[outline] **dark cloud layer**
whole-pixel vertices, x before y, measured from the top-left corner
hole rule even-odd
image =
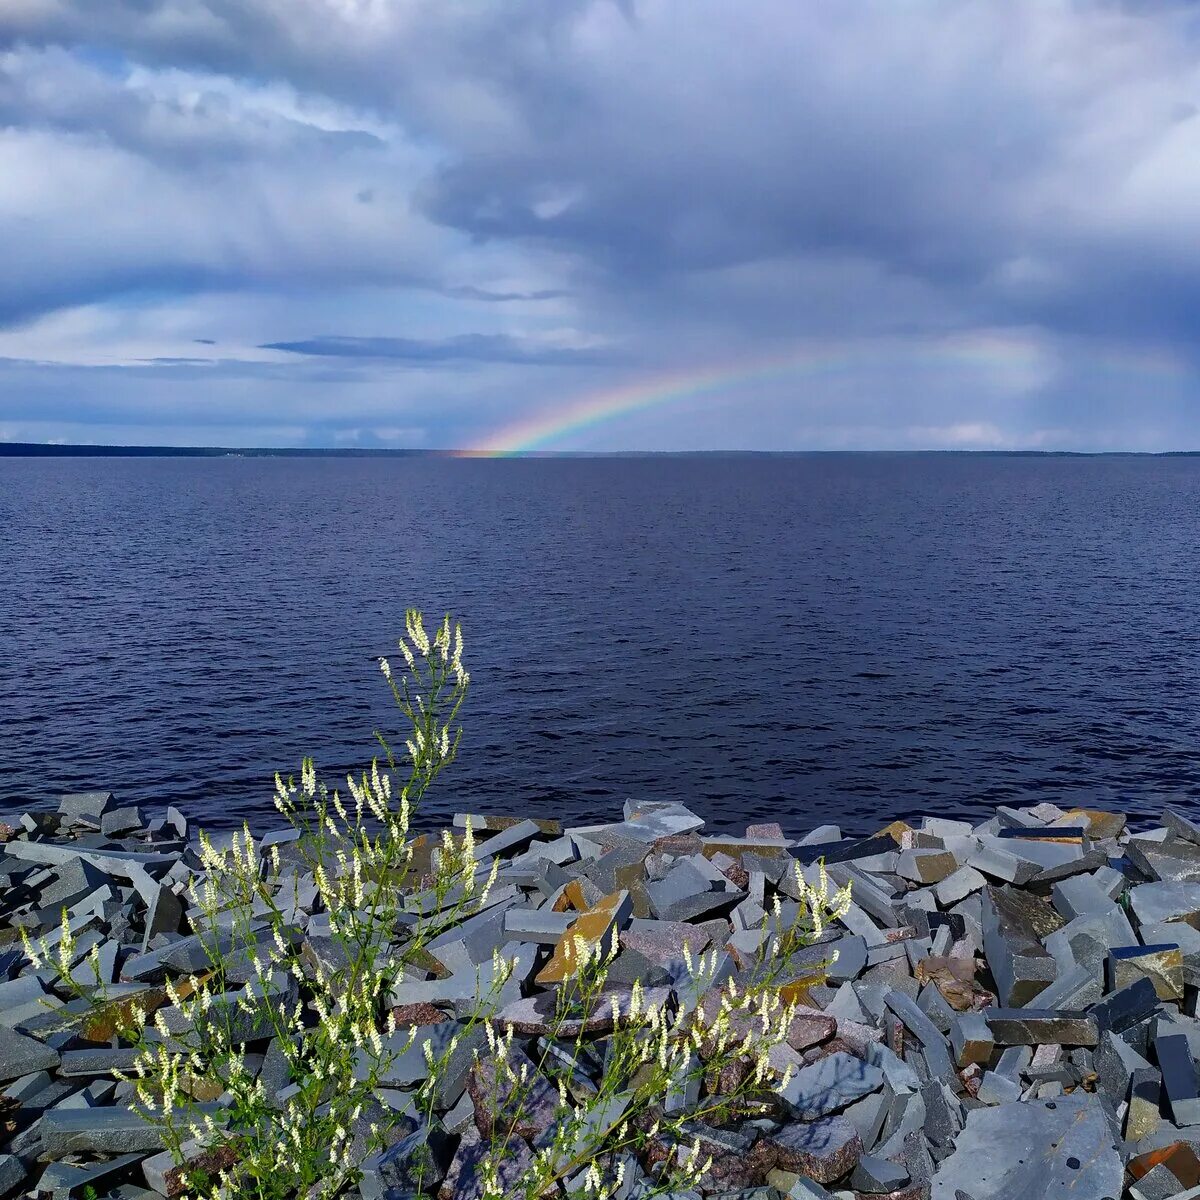
[[[363,3],[341,0],[22,0],[0,15],[0,354],[22,366],[0,369],[0,437],[106,430],[104,397],[82,395],[123,370],[135,378],[142,428],[206,428],[206,397],[189,346],[220,343],[222,374],[239,376],[246,435],[467,441],[583,394],[679,374],[725,372],[724,389],[589,431],[587,445],[1174,447],[1200,445],[1195,315],[1200,309],[1200,30],[1193,5],[1079,0],[951,0],[936,4],[689,0],[562,0]],[[150,359],[177,378],[157,393],[144,372]],[[296,382],[292,413],[274,389],[286,377]],[[796,363],[766,377],[756,364]]]

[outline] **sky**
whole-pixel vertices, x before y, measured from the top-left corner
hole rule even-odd
[[[916,449],[1200,449],[1200,8],[1180,0],[239,0],[4,0],[0,5],[0,440],[117,444],[458,448],[471,450]]]

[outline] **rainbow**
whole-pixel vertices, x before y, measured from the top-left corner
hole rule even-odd
[[[586,393],[492,431],[460,454],[464,456],[502,457],[561,447],[562,442],[608,421],[696,397],[791,377],[797,380],[852,373],[864,367],[962,369],[1037,378],[1047,373],[1054,363],[1037,341],[1026,334],[988,331],[919,342],[817,342],[784,355],[751,363],[711,365],[664,372]],[[1178,359],[1161,350],[1110,348],[1088,354],[1088,364],[1106,372],[1183,379],[1188,371]]]

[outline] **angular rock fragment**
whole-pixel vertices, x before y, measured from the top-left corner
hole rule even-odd
[[[985,954],[996,983],[1000,1001],[1011,1006],[1025,1004],[1052,982],[1056,974],[1056,964],[1039,940],[1039,926],[1030,918],[1035,911],[1020,894],[1011,889],[1003,889],[989,886],[984,892],[983,913],[983,938]],[[1043,921],[1040,928],[1045,928],[1047,921]]]
[[[1164,943],[1139,946],[1116,947],[1111,950],[1108,959],[1108,985],[1111,990],[1119,990],[1144,977],[1150,980],[1160,1000],[1179,1000],[1183,998],[1184,981],[1183,974],[1183,954],[1178,944]]]
[[[1092,1008],[1091,1013],[1101,1030],[1109,1030],[1120,1033],[1143,1021],[1157,1010],[1159,1002],[1154,986],[1150,979],[1142,977],[1118,991],[1110,994]]]
[[[1187,1038],[1181,1034],[1165,1035],[1161,1034],[1154,1039],[1154,1046],[1162,1076],[1162,1081],[1174,1120],[1177,1125],[1192,1125],[1200,1122],[1200,1090],[1197,1079],[1196,1066]]]
[[[855,1127],[843,1117],[834,1115],[819,1118],[810,1122],[789,1124],[764,1139],[775,1153],[776,1165],[821,1184],[830,1183],[851,1171],[863,1153],[861,1140]]]
[[[60,1054],[50,1046],[15,1030],[0,1027],[0,1082],[6,1082],[34,1072],[55,1068],[60,1060]]]
[[[1196,928],[1200,928],[1200,883],[1146,883],[1130,888],[1129,903],[1140,925],[1144,925],[1183,921]]]
[[[560,983],[575,977],[579,968],[581,945],[589,952],[597,948],[606,952],[614,936],[628,920],[632,910],[628,892],[621,891],[605,897],[593,907],[582,913],[574,920],[560,939],[550,960],[537,975],[536,980],[541,985]]]
[[[1079,1093],[1045,1102],[1034,1101],[970,1111],[953,1153],[939,1164],[932,1183],[931,1200],[960,1200],[964,1194],[975,1200],[1056,1200],[1066,1197],[1094,1200],[1121,1197],[1123,1181],[1122,1160],[1115,1143],[1110,1114],[1098,1097]]]
[[[982,1015],[998,1045],[1058,1045],[1093,1046],[1098,1043],[1099,1029],[1095,1017],[1088,1013],[1027,1008],[1015,1009],[984,1009]]]
[[[884,1075],[880,1068],[844,1052],[837,1052],[821,1058],[797,1072],[780,1094],[790,1110],[802,1121],[811,1121],[833,1113],[882,1086]]]
[[[910,1178],[908,1171],[902,1166],[894,1162],[868,1155],[860,1158],[851,1175],[850,1184],[859,1192],[874,1196],[891,1194],[906,1185]]]

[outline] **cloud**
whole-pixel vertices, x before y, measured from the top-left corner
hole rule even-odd
[[[117,371],[138,382],[140,428],[153,429],[155,372],[239,380],[247,429],[396,431],[445,445],[644,374],[686,374],[778,359],[821,342],[862,346],[832,374],[768,386],[741,379],[699,404],[666,405],[575,436],[577,445],[859,445],[996,445],[1200,443],[1195,317],[1200,301],[1198,34],[1190,4],[1131,5],[1102,0],[1014,0],[1009,5],[759,0],[533,0],[526,4],[349,3],[338,0],[16,0],[0,17],[0,352],[23,365],[0,372],[0,420],[29,403],[6,389],[40,376],[55,397],[66,365],[84,390]],[[928,352],[957,340],[998,350],[964,357]],[[188,363],[198,345],[221,345],[220,360]],[[175,398],[160,392],[162,429],[172,428]],[[99,394],[86,410],[101,423],[107,401]],[[1036,344],[1035,368],[1015,351]]]
[[[268,343],[259,348],[313,356],[359,359],[401,360],[420,363],[445,362],[510,363],[567,365],[582,363],[593,364],[613,361],[613,355],[601,348],[565,347],[532,343],[501,334],[465,334],[437,341],[426,341],[397,337],[325,336],[290,342]]]

